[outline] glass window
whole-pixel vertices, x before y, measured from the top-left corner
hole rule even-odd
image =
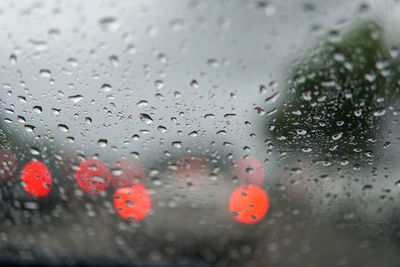
[[[314,0],[300,1],[199,1],[51,1],[4,1],[0,3],[1,38],[0,103],[0,264],[91,265],[209,266],[398,266],[399,258],[400,130],[398,117],[400,112],[399,4],[395,1],[318,1]]]

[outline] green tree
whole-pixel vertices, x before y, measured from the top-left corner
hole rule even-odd
[[[383,28],[375,22],[368,21],[356,24],[342,34],[332,31],[324,39],[321,45],[295,64],[287,81],[284,103],[280,103],[278,110],[271,122],[273,130],[268,130],[267,136],[272,136],[280,150],[290,152],[302,150],[311,151],[313,156],[340,159],[344,158],[355,159],[366,152],[374,150],[374,142],[387,112],[387,108],[397,100],[399,95],[400,62],[384,38],[383,33]]]

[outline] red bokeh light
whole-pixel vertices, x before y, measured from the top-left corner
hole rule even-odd
[[[211,172],[209,167],[207,163],[204,159],[192,156],[185,156],[178,160],[176,164],[177,169],[174,171],[174,175],[179,178],[181,183],[183,187],[194,186],[200,186],[204,184],[210,176]]]
[[[121,217],[128,221],[136,221],[141,220],[147,217],[147,213],[151,210],[152,206],[152,201],[149,193],[147,189],[141,184],[136,184],[130,187],[118,188],[114,194],[114,206],[118,213]]]
[[[0,181],[2,182],[11,181],[16,175],[17,170],[18,166],[18,162],[16,157],[10,150],[6,149],[2,149],[1,151],[0,149]]]
[[[118,188],[131,186],[137,183],[140,183],[144,181],[146,175],[143,166],[139,160],[123,157],[120,160],[112,164],[112,183],[114,187]]]
[[[229,203],[229,210],[233,218],[238,221],[244,223],[249,224],[253,224],[260,221],[263,217],[267,214],[269,206],[269,200],[267,195],[264,190],[259,187],[255,185],[242,185],[234,191],[231,195]]]
[[[235,160],[234,171],[234,173],[238,176],[239,180],[240,181],[245,184],[251,184],[260,185],[263,183],[265,176],[265,171],[262,163],[255,157],[251,156],[248,156],[244,158],[239,158]]]
[[[111,175],[107,169],[104,163],[100,159],[94,158],[90,158],[81,162],[79,168],[76,172],[76,179],[81,190],[87,193],[93,194],[97,194],[102,192],[106,190],[110,183],[111,179]]]
[[[32,160],[25,165],[22,171],[21,175],[21,179],[24,187],[28,193],[37,197],[43,197],[48,195],[52,187],[52,180],[51,175],[48,169],[45,164],[41,162],[36,160]]]

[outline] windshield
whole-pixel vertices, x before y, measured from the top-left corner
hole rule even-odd
[[[0,264],[198,266],[397,266],[399,261],[399,204],[400,171],[397,160],[400,151],[398,125],[400,97],[399,18],[400,7],[397,1],[293,1],[157,1],[4,1],[0,3],[1,36],[0,103]]]

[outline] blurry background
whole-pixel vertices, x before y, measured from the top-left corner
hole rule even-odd
[[[397,266],[399,259],[399,194],[400,180],[397,159],[400,150],[398,120],[399,85],[398,32],[399,3],[388,1],[57,1],[3,1],[0,5],[0,50],[1,152],[2,166],[0,229],[0,263],[157,265],[334,266]],[[150,192],[154,207],[144,220],[129,222],[118,216],[113,204],[114,187],[95,195],[85,194],[76,183],[75,174],[81,161],[95,156],[102,159],[109,168],[122,157],[137,159],[143,164],[146,175],[143,183]],[[235,221],[228,209],[230,194],[244,182],[235,171],[236,160],[247,156],[255,157],[262,165],[266,177],[260,186],[269,196],[270,208],[265,218],[252,226]],[[35,158],[45,163],[52,175],[53,186],[49,195],[43,198],[31,197],[21,185],[21,171],[26,163]],[[187,156],[201,159],[188,164],[196,180],[186,184],[179,179],[180,161]],[[198,172],[198,162],[207,170]]]

